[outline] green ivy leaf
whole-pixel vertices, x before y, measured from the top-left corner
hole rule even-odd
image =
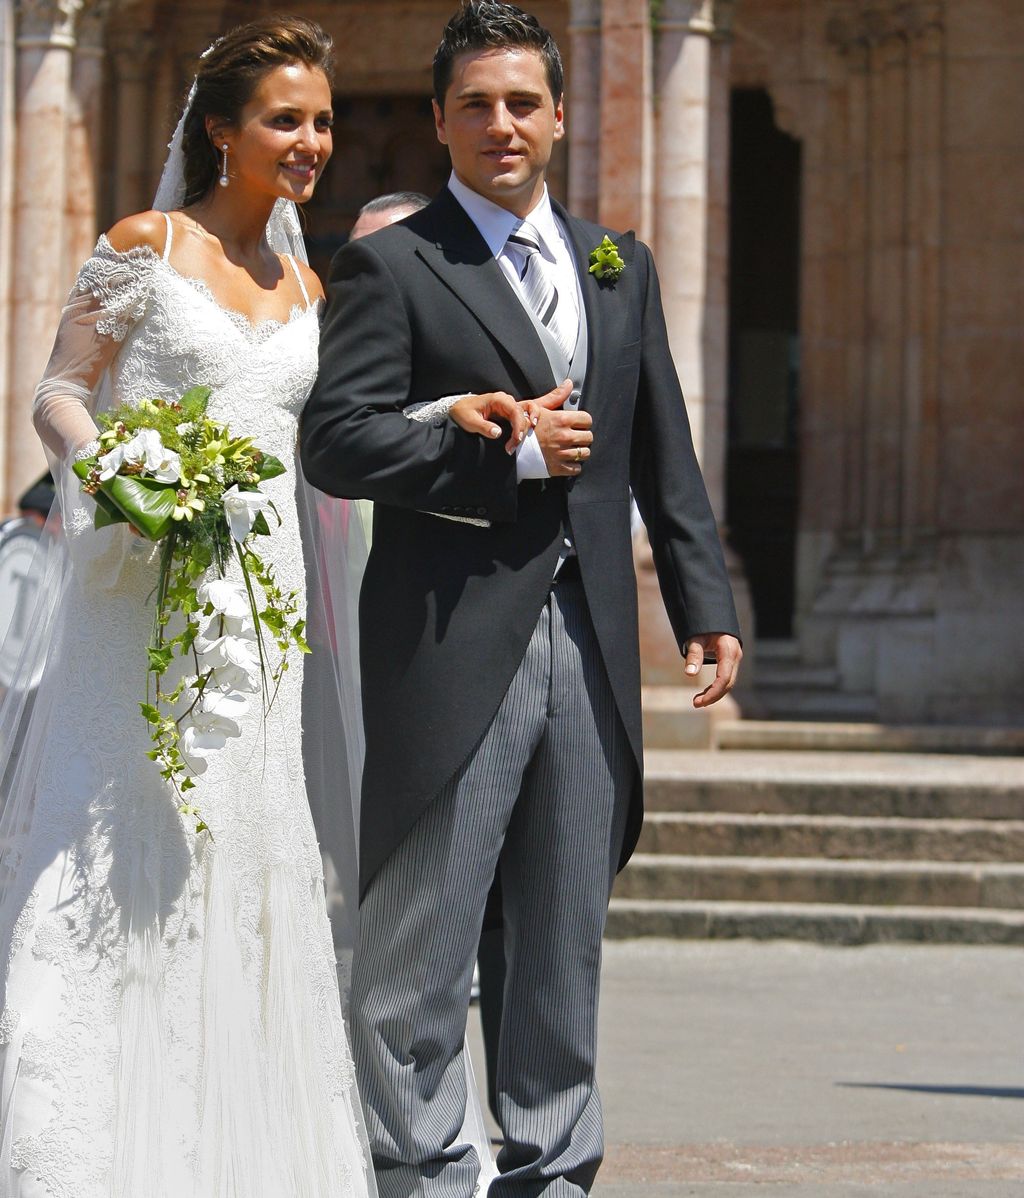
[[[147,650],[149,672],[160,674],[165,673],[169,667],[173,656],[173,648],[169,646],[158,648],[150,646]]]

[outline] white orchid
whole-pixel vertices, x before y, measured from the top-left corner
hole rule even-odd
[[[197,597],[204,608],[208,605],[212,606],[214,612],[235,620],[242,620],[250,615],[250,603],[242,584],[223,578],[217,578],[201,583],[197,589]]]
[[[240,491],[236,483],[224,492],[223,504],[231,535],[238,543],[242,543],[252,530],[257,515],[268,507],[270,502],[269,498],[259,491]]]
[[[115,476],[126,461],[130,460],[127,451],[130,442],[117,443],[108,453],[99,456],[97,460],[98,481],[106,481]]]
[[[247,611],[245,615],[236,617],[226,615],[222,617],[224,633],[230,635],[256,641],[256,628],[251,613]]]
[[[214,669],[230,666],[236,666],[246,670],[258,670],[260,662],[254,651],[254,641],[249,637],[226,634],[210,639],[201,635],[196,638],[195,649],[200,658],[204,669]]]
[[[191,717],[193,725],[202,732],[220,735],[229,738],[239,737],[241,733],[241,720],[249,709],[249,702],[243,694],[234,691],[222,692],[214,690],[204,690],[204,694],[193,710]]]
[[[129,440],[115,444],[111,450],[98,459],[99,481],[106,481],[115,476],[126,463],[140,466],[157,481],[169,483],[177,482],[181,474],[181,460],[177,453],[164,447],[158,430],[146,428],[139,431]]]
[[[159,481],[170,483],[177,482],[181,475],[181,459],[178,453],[165,447],[158,431],[151,428],[145,428],[140,430],[128,444],[129,447],[135,447],[136,459],[142,462],[147,472]]]
[[[193,724],[183,724],[178,742],[178,750],[190,777],[196,777],[201,775],[206,771],[208,764],[206,757],[212,750],[207,739]]]
[[[255,643],[257,639],[257,631],[250,609],[248,605],[242,615],[236,616],[215,612],[209,620],[205,627],[200,630],[199,637],[207,642],[211,642],[225,635],[243,639]]]
[[[232,693],[243,692],[254,694],[258,693],[261,689],[259,677],[255,672],[233,664],[212,669],[210,686]]]

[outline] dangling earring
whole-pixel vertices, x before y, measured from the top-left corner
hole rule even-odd
[[[222,153],[221,173],[218,181],[220,186],[225,188],[229,185],[228,168],[228,143],[223,143],[221,147]]]

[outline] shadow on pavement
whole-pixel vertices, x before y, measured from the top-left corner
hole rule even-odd
[[[857,1088],[890,1090],[936,1094],[1014,1099],[1024,1099],[1024,1089],[1005,1087],[911,1084],[852,1082],[835,1082],[836,1086],[842,1088]]]

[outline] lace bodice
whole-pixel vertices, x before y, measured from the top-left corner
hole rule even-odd
[[[267,1198],[288,1192],[319,1198],[363,1198],[366,1192],[354,1110],[354,1081],[338,995],[317,843],[306,796],[301,735],[303,664],[292,662],[266,719],[255,702],[240,736],[212,758],[198,792],[213,835],[197,837],[178,814],[178,800],[146,755],[149,736],[137,705],[146,692],[145,647],[151,632],[157,551],[120,525],[95,531],[91,501],[71,485],[64,490],[65,532],[74,566],[36,708],[47,723],[47,749],[34,785],[36,812],[0,921],[5,1004],[0,1019],[0,1054],[9,1156],[0,1148],[0,1191],[10,1168],[31,1198],[106,1198],[109,1194]],[[317,370],[318,312],[297,304],[287,320],[253,323],[220,305],[208,289],[146,247],[119,253],[102,237],[72,290],[33,415],[50,452],[64,459],[94,437],[97,409],[147,398],[175,399],[194,384],[211,387],[210,413],[282,460],[290,469],[264,485],[283,524],[260,548],[282,587],[304,595],[306,577],[296,504],[295,449],[299,416]]]
[[[101,235],[94,254],[81,269],[68,308],[78,329],[90,327],[93,338],[110,340],[93,361],[98,365],[111,358],[111,387],[121,401],[154,397],[175,398],[190,386],[202,383],[212,388],[211,415],[236,424],[258,424],[262,434],[294,436],[295,419],[313,384],[317,366],[317,312],[314,306],[293,305],[288,321],[268,319],[254,325],[242,314],[221,306],[203,281],[183,275],[147,245],[120,253]],[[55,353],[37,401],[37,419],[58,379],[66,379],[67,356]],[[80,381],[93,388],[97,379],[88,376]],[[71,358],[72,366],[86,357],[79,352]]]

